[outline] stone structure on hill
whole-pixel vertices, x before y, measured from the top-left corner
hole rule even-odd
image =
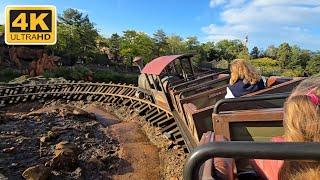
[[[48,56],[45,52],[42,57],[39,59],[30,63],[28,71],[29,71],[29,75],[33,77],[34,76],[36,76],[43,75],[45,70],[55,70],[57,67],[56,62],[60,60],[61,58],[57,56]]]

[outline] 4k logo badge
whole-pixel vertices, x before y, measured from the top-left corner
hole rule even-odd
[[[7,6],[5,12],[6,19],[5,26],[5,38],[6,44],[13,45],[52,45],[56,43],[57,34],[57,30],[56,9],[54,6],[20,6]]]

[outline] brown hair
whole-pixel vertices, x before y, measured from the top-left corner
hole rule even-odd
[[[295,175],[290,178],[293,180],[315,180],[320,178],[320,169],[319,167],[317,168],[313,168],[307,169],[304,171],[298,171]]]
[[[320,114],[319,105],[314,103],[311,98],[311,97],[307,95],[312,89],[312,93],[318,97],[320,97],[320,78],[309,78],[300,83],[288,99],[285,104],[284,111],[284,123],[285,139],[290,142],[320,142]],[[284,165],[280,173],[281,179],[300,179],[297,177],[301,177],[301,174],[308,176],[307,174],[320,174],[320,161],[285,161]]]
[[[260,82],[261,77],[260,75],[254,67],[243,59],[236,59],[232,61],[230,65],[231,76],[230,81],[230,85],[233,85],[237,80],[242,79],[245,84],[249,83],[252,84],[256,84],[259,80]]]

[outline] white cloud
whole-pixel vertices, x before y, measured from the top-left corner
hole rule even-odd
[[[316,17],[320,15],[320,6],[305,7],[303,6],[257,6],[253,3],[239,8],[231,8],[223,11],[221,15],[222,20],[223,20],[228,24],[247,24],[251,23],[260,24],[270,23],[281,24],[301,24],[299,25],[314,23],[318,21],[318,17]]]
[[[310,30],[305,28],[303,28],[296,26],[285,26],[281,28],[286,31],[299,32],[310,32]]]
[[[253,3],[258,6],[275,6],[282,5],[286,6],[291,5],[320,5],[320,1],[318,0],[254,0]]]
[[[239,37],[236,37],[232,35],[210,35],[206,37],[205,40],[206,41],[211,41],[218,42],[218,41],[226,39],[233,40],[239,39]]]
[[[224,4],[224,2],[225,4],[227,0],[210,0],[210,7],[213,7]]]
[[[222,5],[226,5],[226,7],[232,7],[240,5],[246,2],[246,0],[210,0],[210,7],[214,8],[214,7]]]
[[[82,13],[87,14],[89,13],[89,11],[84,9],[72,7],[72,9],[74,9]]]
[[[202,29],[204,32],[217,34],[222,33],[234,33],[245,32],[243,31],[249,32],[251,30],[249,26],[245,25],[231,25],[221,26],[217,26],[213,24],[212,24],[207,27],[205,27]]]
[[[229,0],[229,3],[225,6],[228,8],[232,7],[236,7],[242,5],[247,1],[245,0]]]
[[[256,40],[253,44],[261,44],[258,40],[265,40],[269,41],[271,38],[278,41],[284,41],[296,43],[306,46],[311,46],[307,44],[317,44],[319,47],[312,47],[320,49],[320,42],[313,42],[320,38],[320,33],[316,33],[320,27],[319,23],[320,9],[320,0],[249,0],[225,0],[225,2],[221,4],[215,4],[214,9],[218,6],[222,7],[222,11],[220,13],[220,20],[223,22],[214,22],[207,26],[202,28],[202,31],[206,33],[208,38],[211,39],[216,36],[223,37],[245,37],[246,34],[249,34],[249,40]]]

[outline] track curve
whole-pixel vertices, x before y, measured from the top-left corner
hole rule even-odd
[[[119,107],[128,107],[130,114],[137,113],[141,116],[144,116],[146,121],[148,121],[151,125],[159,127],[164,135],[175,143],[180,145],[186,149],[186,146],[184,140],[171,111],[168,110],[154,104],[152,98],[148,97],[145,99],[140,99],[135,97],[138,87],[132,85],[108,83],[92,83],[70,82],[65,83],[57,83],[39,84],[33,85],[29,84],[25,85],[20,85],[0,86],[0,108],[3,107],[28,101],[55,99],[61,99],[73,101],[82,100],[93,101],[105,103]]]

